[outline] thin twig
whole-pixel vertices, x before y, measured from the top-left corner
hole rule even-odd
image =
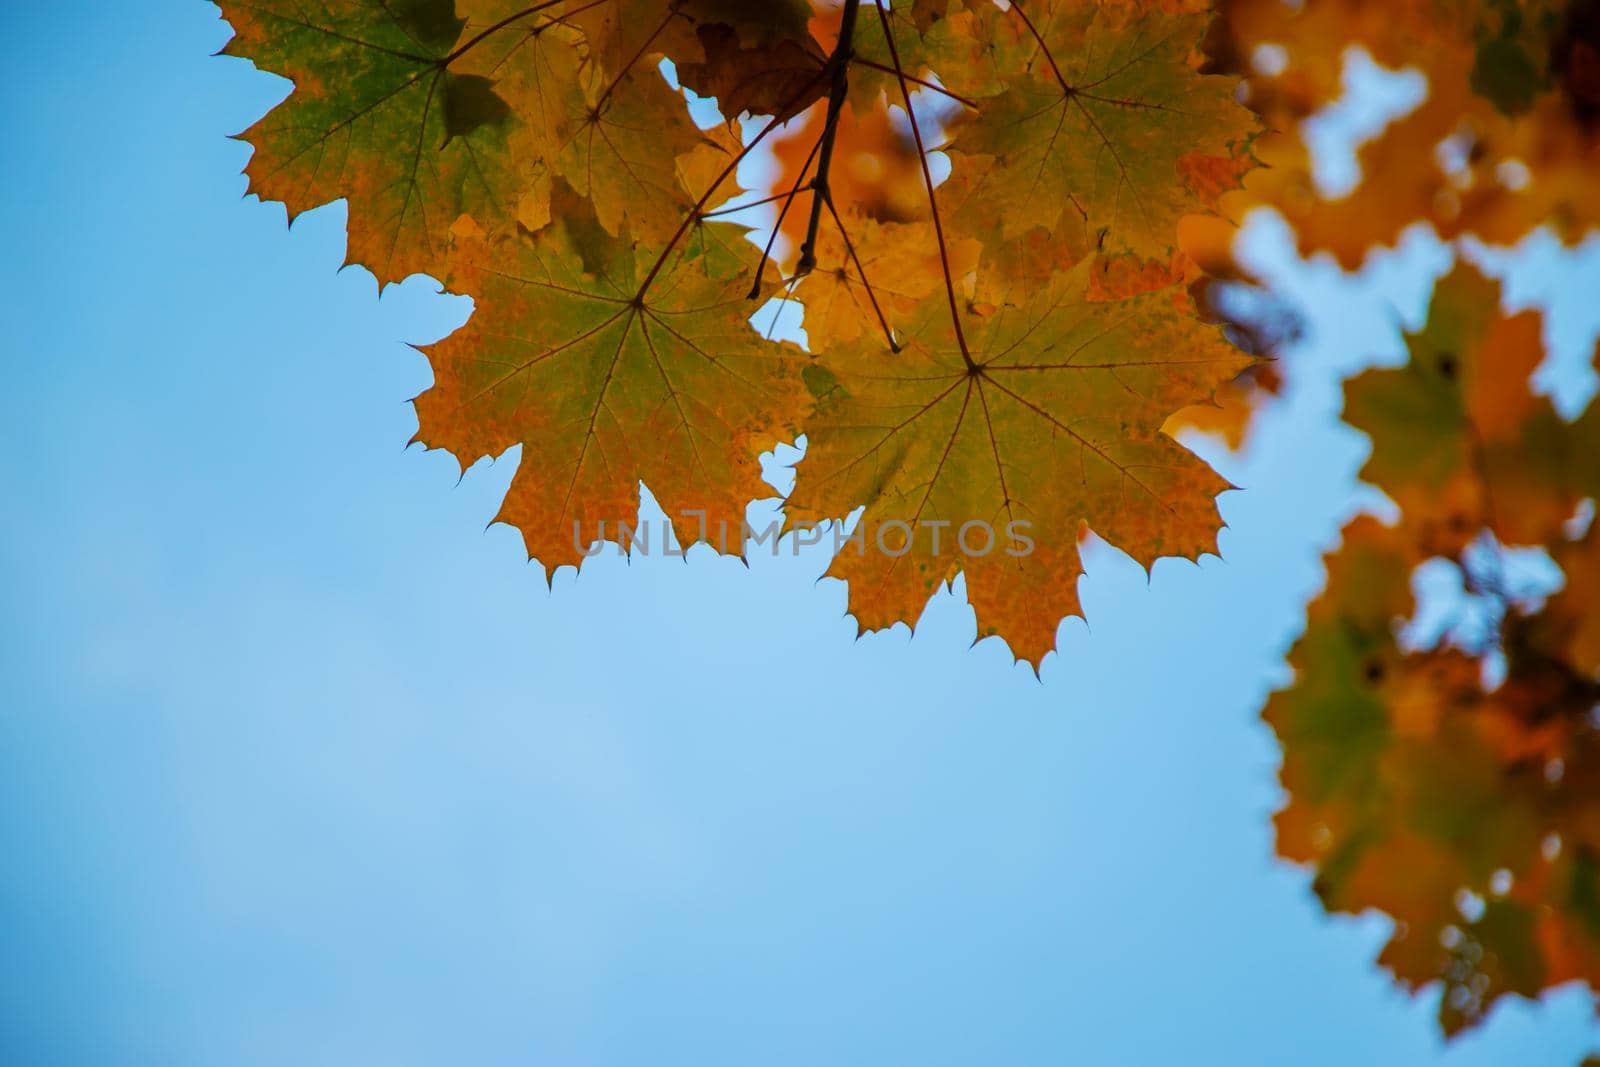
[[[828,62],[832,78],[825,126],[820,144],[821,148],[806,238],[802,244],[797,274],[807,274],[816,264],[815,247],[823,203],[828,196],[828,179],[839,118],[844,105],[848,86],[848,66],[852,56],[852,42],[859,0],[845,0],[838,39]]]
[[[873,310],[888,342],[891,352],[898,353],[900,348],[892,330],[879,304],[875,293],[865,273],[864,267],[849,236],[842,219],[836,209],[830,196],[825,197],[827,207],[839,231],[849,257],[854,264]]]
[[[701,212],[720,186],[736,171],[738,166],[771,132],[783,124],[775,117],[768,121],[756,135],[742,147],[732,160],[716,177],[682,220],[676,230],[665,244],[654,264],[639,287],[630,303],[643,307],[643,298],[662,268],[671,252],[691,224],[703,220]],[[780,111],[790,109],[811,90],[820,78],[820,74],[799,90],[791,100],[782,105]]]
[[[913,84],[940,94],[972,110],[979,110],[979,106],[975,101],[956,93],[937,83],[923,78],[906,75],[907,80]],[[855,56],[852,60],[855,64],[888,74],[897,74],[893,68],[860,56]]]
[[[816,184],[806,182],[806,176],[818,154],[822,143],[820,138],[814,143],[788,192],[780,196],[784,201],[763,249],[763,253],[757,265],[748,299],[755,300],[760,295],[765,267],[771,256],[774,245],[781,232],[783,223],[801,188],[814,189]]]
[[[880,0],[874,0],[890,54],[892,64],[900,87],[923,175],[928,196],[931,216],[936,236],[953,329],[964,362],[970,374],[980,374],[980,368],[971,355],[963,329],[953,283],[952,272],[930,167],[906,76],[903,70],[887,14]]]

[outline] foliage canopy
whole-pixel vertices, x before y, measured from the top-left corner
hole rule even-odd
[[[631,525],[647,483],[687,544],[721,529],[720,549],[739,551],[746,504],[765,494],[757,457],[803,433],[808,447],[784,509],[791,523],[857,520],[865,551],[840,551],[832,566],[863,629],[915,621],[934,591],[961,574],[980,626],[1037,668],[1078,603],[1079,543],[1092,531],[1143,563],[1215,551],[1223,479],[1173,436],[1185,428],[1219,432],[1236,446],[1290,373],[1280,326],[1230,309],[1227,294],[1258,283],[1233,259],[1233,236],[1248,210],[1269,207],[1292,224],[1301,248],[1353,267],[1413,226],[1504,245],[1543,225],[1571,243],[1600,224],[1600,5],[1588,0],[772,0],[220,0],[236,35],[225,50],[294,81],[288,99],[248,130],[250,190],[297,213],[343,198],[349,206],[349,257],[385,283],[423,272],[476,301],[469,324],[426,350],[436,382],[416,400],[419,440],[467,465],[521,445],[523,459],[499,513],[546,569],[581,561],[587,533]],[[1353,521],[1290,659],[1297,677],[1264,711],[1285,747],[1279,853],[1316,869],[1315,890],[1330,910],[1382,909],[1398,923],[1381,961],[1405,985],[1445,984],[1440,1020],[1450,1033],[1479,1020],[1498,996],[1600,978],[1600,544],[1583,515],[1600,493],[1600,412],[1565,421],[1528,384],[1544,352],[1538,313],[1504,314],[1497,284],[1463,265],[1442,281],[1404,367],[1368,372],[1348,384],[1346,418],[1373,441],[1364,477],[1396,503],[1399,522]],[[1426,77],[1427,99],[1362,145],[1355,189],[1336,196],[1319,187],[1303,123],[1341,98],[1350,50]],[[1453,566],[1490,621],[1473,633],[1407,637],[1416,568],[1432,560]],[[1544,549],[1567,576],[1554,596],[1531,596],[1506,579],[1508,551]],[[752,328],[751,315],[772,299],[800,308],[804,345]],[[993,551],[995,528],[1028,527],[1028,552]],[[979,523],[993,550],[975,553],[955,533]],[[685,100],[714,99],[714,121]]]

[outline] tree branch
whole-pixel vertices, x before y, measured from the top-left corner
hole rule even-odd
[[[813,197],[806,238],[802,244],[796,275],[803,275],[813,269],[816,263],[815,248],[823,203],[829,199],[829,172],[839,118],[844,104],[848,87],[848,66],[852,56],[852,40],[860,0],[845,0],[838,39],[828,61],[832,77],[825,127],[821,138],[817,174],[813,184]]]
[[[775,115],[762,128],[734,157],[716,177],[682,220],[676,230],[665,244],[661,252],[634,296],[631,302],[642,306],[644,296],[659,273],[671,252],[691,224],[703,220],[703,209],[721,185],[736,172],[738,165],[773,131],[783,124]],[[784,105],[779,111],[787,111],[813,87],[820,78],[820,73],[817,78],[813,78]]]

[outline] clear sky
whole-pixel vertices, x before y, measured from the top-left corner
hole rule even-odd
[[[1424,237],[1354,281],[1282,262],[1280,233],[1257,228],[1263,262],[1315,312],[1289,396],[1243,459],[1231,462],[1222,560],[1159,563],[1151,581],[1116,551],[1096,550],[1084,590],[1091,625],[1070,621],[1039,682],[995,641],[979,644],[960,597],[940,596],[920,625],[859,640],[820,555],[595,561],[546,585],[510,530],[486,527],[516,459],[478,466],[459,484],[450,458],[405,447],[428,366],[407,344],[446,334],[469,309],[422,278],[385,292],[343,261],[343,206],[314,211],[286,231],[282,208],[241,198],[246,146],[227,140],[278,98],[285,86],[215,52],[228,30],[200,0],[0,7],[9,95],[0,143],[5,392],[0,587],[0,1061],[8,1065],[715,1065],[1572,1064],[1596,1036],[1580,991],[1500,1006],[1487,1026],[1444,1051],[1432,1024],[1436,995],[1408,998],[1372,966],[1386,921],[1325,918],[1302,872],[1272,860],[1276,749],[1257,717],[1345,515],[1365,441],[1333,426],[1337,371],[1400,353],[1398,315],[1417,316],[1446,253]],[[1515,298],[1554,293],[1563,353],[1579,352],[1593,325],[1594,246],[1582,268],[1546,252]]]

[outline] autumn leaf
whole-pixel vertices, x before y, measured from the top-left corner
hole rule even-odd
[[[1195,555],[1215,546],[1215,495],[1226,483],[1159,431],[1175,410],[1203,401],[1249,362],[1193,315],[1191,262],[1174,252],[1179,217],[1209,207],[1237,173],[1198,160],[1241,160],[1251,131],[1226,79],[1195,72],[1203,13],[1061,2],[1000,7],[984,0],[748,5],[722,0],[469,0],[401,5],[326,1],[263,21],[245,7],[234,49],[298,77],[292,100],[253,133],[270,161],[274,137],[361,116],[347,138],[361,165],[307,188],[261,189],[298,205],[349,197],[353,250],[379,272],[428,270],[477,301],[466,328],[428,350],[437,384],[418,400],[421,440],[470,462],[522,445],[525,457],[501,512],[548,567],[580,558],[585,528],[631,519],[641,478],[666,503],[732,526],[760,487],[751,452],[806,431],[813,458],[790,510],[836,517],[864,504],[874,529],[905,511],[911,488],[811,473],[863,446],[841,419],[912,401],[932,377],[968,402],[951,424],[946,402],[903,443],[950,453],[927,503],[950,521],[1030,516],[1049,526],[1037,557],[1005,569],[968,565],[969,590],[985,624],[1037,664],[1061,616],[1076,610],[1077,538],[1086,523],[1148,564],[1161,554]],[[774,231],[759,247],[728,222],[739,164],[770,134],[778,164],[768,196]],[[913,566],[856,577],[851,601],[867,624],[913,617],[937,581],[954,572],[943,561],[892,596],[872,591]],[[800,302],[815,360],[761,338],[748,325],[752,301],[781,279],[783,298]],[[700,131],[662,67],[668,60],[682,83],[717,98],[728,124]],[[391,259],[372,255],[366,235],[385,226]],[[395,149],[400,131],[421,132],[408,155]],[[776,117],[752,132],[740,115]]]
[[[1425,220],[1447,239],[1470,233],[1495,243],[1513,244],[1535,226],[1548,225],[1573,244],[1600,221],[1600,126],[1588,101],[1587,59],[1600,44],[1600,27],[1581,5],[1542,0],[1520,5],[1491,0],[1456,3],[1445,0],[1311,0],[1294,6],[1275,0],[1226,0],[1209,46],[1220,68],[1247,75],[1249,105],[1282,135],[1262,141],[1259,155],[1268,166],[1251,174],[1236,211],[1253,202],[1275,208],[1294,226],[1303,252],[1331,251],[1345,267],[1357,267],[1372,248],[1393,245],[1407,226]],[[1427,96],[1415,110],[1391,123],[1357,151],[1363,180],[1348,194],[1328,197],[1318,187],[1299,123],[1342,96],[1345,53],[1359,46],[1384,68],[1414,70],[1427,78]]]
[[[553,11],[516,9],[501,0],[469,0],[463,21],[434,9],[429,50],[413,54],[336,22],[322,29],[331,64],[364,47],[403,97],[426,79],[473,86],[496,105],[498,149],[519,159],[492,205],[462,199],[448,219],[448,255],[426,230],[411,244],[415,263],[450,277],[481,306],[467,329],[430,350],[438,384],[419,400],[420,438],[470,460],[523,444],[539,464],[518,474],[503,511],[548,565],[575,559],[564,523],[630,518],[638,480],[682,481],[682,463],[651,467],[643,441],[693,455],[692,495],[722,522],[760,491],[749,470],[733,470],[737,453],[806,421],[778,384],[794,375],[793,361],[746,329],[746,305],[732,299],[762,258],[729,227],[702,217],[712,191],[691,159],[706,146],[737,151],[699,132],[654,63],[676,57],[686,77],[747,110],[793,115],[820,93],[828,63],[855,63],[867,106],[813,110],[825,123],[798,164],[785,206],[825,197],[829,227],[818,233],[823,204],[800,210],[810,260],[787,287],[805,303],[815,337],[835,365],[814,367],[808,383],[827,380],[853,403],[875,403],[855,360],[903,347],[896,363],[968,357],[960,315],[972,316],[972,337],[1007,352],[961,387],[1003,414],[989,425],[993,447],[1015,448],[1011,423],[1041,417],[1078,446],[1092,507],[1060,508],[1051,547],[1064,561],[1051,578],[1071,593],[1078,527],[1086,517],[1148,562],[1164,548],[1192,555],[1212,540],[1217,479],[1156,432],[1171,410],[1208,395],[1214,382],[1189,367],[1238,368],[1239,358],[1199,327],[1198,347],[1215,344],[1220,355],[1194,362],[1182,356],[1185,307],[1174,297],[1122,297],[1086,271],[1067,276],[1031,302],[955,305],[955,291],[975,276],[981,246],[942,233],[921,131],[892,132],[887,91],[897,88],[909,114],[912,92],[973,107],[939,86],[926,58],[951,55],[956,30],[1012,47],[987,51],[997,103],[1008,101],[1003,75],[1034,81],[1033,52],[1050,41],[1081,43],[1106,29],[1090,15],[1041,7],[1042,33],[1024,15],[982,5],[916,5],[865,20],[849,51],[828,40],[826,19],[809,27],[833,58],[820,58],[789,22],[688,4],[624,0]],[[1103,338],[1078,337],[1086,322],[1064,321],[1098,296],[1100,315],[1128,312],[1105,336],[1129,329],[1177,352],[1147,360],[1138,342],[1104,354]],[[1174,96],[1155,99],[1124,76],[1168,45],[1084,76],[1141,97],[1075,101],[1164,115]],[[1087,393],[1119,413],[1100,415],[1059,403],[1047,368],[1095,384]],[[1036,369],[1012,353],[1047,352],[1080,342],[1098,363]],[[1051,619],[1033,618],[1017,639],[1035,658],[1050,646],[1055,620],[1076,606],[1070,595]],[[1110,490],[1158,483],[1163,503],[1107,506]],[[407,29],[388,11],[349,4],[340,14]],[[1139,427],[1141,437],[1118,441],[1085,423],[1099,419]],[[974,581],[974,596],[986,605],[1021,594]],[[895,159],[904,192],[890,194],[882,161]],[[827,457],[833,425],[819,421],[814,454]],[[416,151],[419,173],[438,174],[438,153]],[[240,50],[266,56],[262,35],[241,34]],[[353,200],[352,229],[382,215]],[[550,206],[558,182],[575,194],[564,213]],[[829,170],[805,177],[825,141]],[[958,419],[949,436],[966,439],[977,422]],[[1040,506],[1000,489],[1003,507]],[[1172,217],[1150,222],[1170,247]],[[824,498],[831,512],[848,512],[851,500]],[[423,190],[418,207],[438,208],[435,190]],[[306,47],[288,34],[276,45],[293,53]],[[763,369],[727,374],[745,358]],[[1105,218],[1120,239],[1126,232],[1113,212]],[[713,428],[705,412],[734,413]],[[1197,26],[1181,26],[1172,39],[1196,36]],[[312,84],[298,102],[315,103]]]
[[[802,304],[808,346],[815,352],[827,352],[866,333],[882,338],[884,332],[906,321],[923,298],[942,289],[942,265],[929,223],[881,223],[869,217],[858,217],[846,222],[843,218],[823,226],[819,232],[816,267],[792,282],[788,295]],[[961,277],[976,269],[982,247],[979,241],[965,238],[950,250],[949,260],[952,272]]]
[[[1278,398],[1283,386],[1281,374],[1271,362],[1264,362],[1247,369],[1234,379],[1219,387],[1211,402],[1186,408],[1174,414],[1164,426],[1164,430],[1175,437],[1188,430],[1217,437],[1229,448],[1236,451],[1243,448],[1249,439],[1261,410]]]
[[[1290,655],[1296,681],[1272,697],[1263,713],[1284,745],[1282,780],[1290,801],[1276,819],[1280,855],[1316,866],[1316,892],[1332,911],[1382,910],[1397,922],[1379,961],[1411,989],[1443,981],[1440,1021],[1447,1034],[1476,1024],[1504,994],[1532,997],[1567,980],[1600,984],[1600,727],[1600,633],[1596,629],[1596,532],[1574,532],[1573,520],[1600,487],[1596,408],[1567,423],[1530,390],[1529,376],[1543,357],[1538,313],[1504,314],[1498,284],[1462,264],[1438,283],[1425,328],[1409,336],[1406,366],[1368,372],[1347,384],[1347,418],[1372,438],[1373,454],[1361,473],[1400,505],[1393,529],[1363,517],[1346,529],[1344,548],[1330,560],[1327,590],[1310,608],[1306,632]],[[1434,558],[1451,563],[1487,625],[1473,633],[1401,640],[1402,624],[1416,613],[1410,587],[1416,567]],[[1517,591],[1506,579],[1506,545],[1544,547],[1565,572],[1566,586],[1547,600]]]
[[[689,59],[697,25],[679,5],[659,0],[607,0],[591,4],[526,3],[521,0],[463,0],[458,7],[447,0],[379,4],[364,0],[325,0],[310,4],[267,0],[224,6],[237,34],[226,49],[296,81],[291,99],[243,135],[257,148],[249,168],[252,192],[285,202],[293,214],[342,197],[350,200],[350,256],[388,282],[417,272],[446,273],[451,230],[463,214],[488,233],[515,219],[534,229],[548,221],[550,179],[557,174],[591,200],[603,224],[614,234],[625,224],[638,239],[664,242],[691,205],[673,179],[676,156],[692,150],[701,138],[682,101],[656,67],[668,50]]]
[[[1219,521],[1214,498],[1228,483],[1159,430],[1169,413],[1205,397],[1250,361],[1219,335],[1184,312],[1168,291],[1091,304],[1086,295],[1092,263],[1086,262],[1044,291],[981,315],[964,311],[953,319],[943,291],[925,298],[905,329],[901,352],[890,355],[880,338],[868,337],[822,352],[807,379],[818,402],[806,424],[808,448],[787,506],[792,517],[810,520],[840,518],[864,504],[862,548],[844,546],[829,573],[849,581],[851,609],[865,629],[915,621],[931,593],[961,570],[983,635],[1003,634],[1016,655],[1035,664],[1054,646],[1058,620],[1077,611],[1078,539],[1087,527],[1148,566],[1160,555],[1195,557],[1214,548]],[[1017,530],[1033,542],[1025,551]]]
[[[983,0],[952,2],[939,20],[920,26],[921,56],[930,69],[956,81],[969,99],[980,101],[999,94],[1016,72],[1028,70],[1037,42],[1021,18],[995,18],[994,5]]]
[[[650,485],[673,522],[680,543],[739,544],[746,502],[767,495],[756,457],[797,432],[804,393],[799,381],[805,356],[792,346],[768,343],[749,326],[748,271],[758,253],[736,225],[703,221],[667,252],[612,237],[568,195],[556,223],[537,235],[516,235],[466,248],[458,271],[483,304],[465,327],[427,350],[437,381],[416,400],[419,441],[451,452],[464,464],[522,445],[523,457],[497,519],[520,529],[529,553],[550,569],[579,562],[591,541],[616,538],[619,524],[635,525],[641,480]]]
[[[1552,554],[1564,575],[1563,588],[1551,598],[1543,613],[1548,622],[1552,651],[1572,663],[1577,670],[1600,678],[1600,613],[1595,608],[1600,602],[1600,529],[1592,524],[1586,534],[1580,539],[1556,546]]]
[[[515,162],[517,185],[507,185],[501,197],[514,211],[515,222],[534,232],[550,222],[550,198],[556,160],[582,119],[580,97],[585,41],[578,31],[555,17],[553,7],[529,14],[526,0],[458,0],[457,9],[464,21],[463,40],[471,44],[452,64],[453,69],[485,79],[516,117],[508,132],[508,152]],[[477,228],[486,232],[497,229],[501,218],[474,218]]]
[[[696,54],[695,23],[682,4],[667,0],[605,0],[598,3],[586,2],[562,5],[560,20],[577,29],[583,37],[585,58],[603,85],[638,68],[650,59],[676,55],[681,58],[693,58]]]
[[[693,149],[700,135],[680,114],[683,100],[651,69],[598,88],[592,84],[586,98],[587,115],[557,161],[557,170],[579,193],[592,201],[596,214],[608,231],[618,235],[625,229],[651,244],[667,240],[691,205],[674,180],[676,158]],[[659,144],[641,140],[638,134],[648,129],[662,137]]]
[[[826,95],[827,86],[821,75],[827,59],[812,46],[787,38],[747,46],[734,28],[720,24],[702,25],[696,30],[706,57],[703,62],[677,65],[679,80],[702,96],[714,97],[724,114],[736,118],[745,113],[788,119]]]
[[[1413,612],[1408,583],[1418,550],[1411,534],[1363,517],[1346,530],[1344,548],[1330,560],[1327,591],[1310,609],[1307,631],[1290,655],[1296,683],[1274,695],[1263,713],[1285,747],[1281,778],[1290,801],[1275,819],[1279,854],[1316,867],[1315,891],[1330,910],[1353,913],[1376,907],[1396,921],[1379,961],[1412,990],[1442,981],[1440,1021],[1447,1034],[1479,1022],[1498,998],[1510,994],[1532,997],[1569,979],[1600,983],[1600,741],[1590,712],[1600,697],[1600,679],[1540,647],[1532,637],[1538,622],[1511,612],[1499,637],[1508,665],[1503,683],[1486,686],[1480,656],[1450,648],[1407,650],[1394,637],[1398,623]]]
[[[1512,3],[1501,0],[1315,0],[1287,5],[1278,0],[1221,0],[1204,46],[1208,70],[1244,75],[1243,99],[1270,130],[1252,143],[1261,166],[1242,176],[1243,188],[1221,191],[1217,216],[1184,219],[1179,244],[1213,276],[1248,275],[1231,253],[1238,221],[1256,207],[1269,206],[1293,226],[1302,254],[1331,252],[1343,267],[1354,269],[1375,249],[1393,246],[1408,229],[1422,222],[1446,239],[1471,234],[1493,243],[1512,244],[1541,224],[1572,244],[1600,223],[1594,207],[1600,203],[1600,133],[1583,70],[1600,43],[1600,28],[1588,5],[1552,0]],[[1381,67],[1426,78],[1426,94],[1420,104],[1356,146],[1360,178],[1349,192],[1329,193],[1318,183],[1306,122],[1346,96],[1350,50],[1362,49]]]
[[[382,281],[398,280],[416,272],[439,272],[451,225],[465,212],[488,226],[514,212],[520,181],[506,142],[514,122],[510,107],[484,75],[458,70],[462,27],[449,0],[408,0],[383,4],[352,0],[225,0],[221,7],[236,33],[223,52],[248,58],[296,83],[287,101],[241,135],[256,148],[247,169],[252,193],[285,203],[292,216],[339,198],[349,199],[349,259],[367,267]]]
[[[1432,551],[1455,552],[1487,525],[1509,544],[1543,544],[1555,541],[1581,501],[1600,494],[1600,410],[1592,408],[1574,423],[1565,423],[1546,399],[1532,394],[1528,379],[1543,357],[1541,315],[1531,310],[1509,317],[1500,311],[1500,286],[1463,263],[1437,284],[1425,329],[1407,337],[1409,361],[1400,368],[1367,371],[1346,385],[1346,420],[1372,438],[1372,453],[1361,474],[1396,500],[1412,524],[1426,528]]]
[[[986,9],[986,19],[1018,21],[1033,44],[1017,51],[1026,55],[1026,70],[1012,74],[998,93],[981,101],[982,120],[962,125],[954,144],[964,153],[992,157],[995,164],[978,196],[991,202],[1008,238],[1043,223],[1052,231],[1076,225],[1104,235],[1108,249],[1164,258],[1174,246],[1178,219],[1208,208],[1201,196],[1181,179],[1180,160],[1194,153],[1226,156],[1254,130],[1253,120],[1231,97],[1231,81],[1192,70],[1188,59],[1205,32],[1206,16],[1153,12],[1118,26],[1095,4],[1074,0],[1013,4],[1008,10]],[[970,87],[953,71],[946,80],[953,91],[968,96],[994,86],[991,78]]]

